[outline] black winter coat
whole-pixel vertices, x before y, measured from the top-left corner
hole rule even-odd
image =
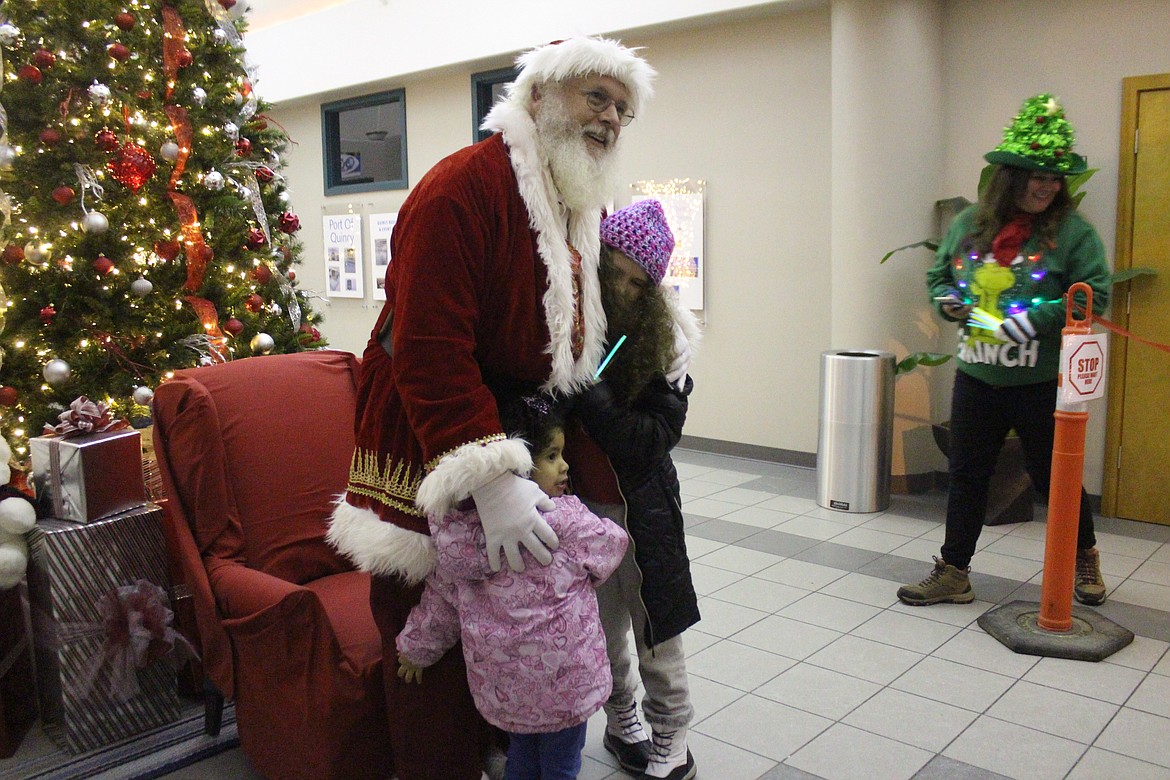
[[[648,616],[645,640],[650,647],[676,636],[700,619],[685,543],[679,480],[670,453],[681,437],[693,383],[688,375],[683,391],[675,390],[661,375],[652,380],[630,408],[618,404],[609,385],[603,380],[579,395],[573,408],[587,432],[608,456],[627,506],[626,523],[637,565],[642,575],[641,594]]]

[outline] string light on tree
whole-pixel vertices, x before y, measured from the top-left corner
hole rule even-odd
[[[255,76],[243,58],[243,14],[225,14],[217,4],[180,0],[126,0],[102,14],[93,3],[58,3],[4,2],[0,38],[4,84],[0,96],[0,285],[0,428],[19,458],[27,457],[27,432],[37,433],[78,395],[108,399],[116,416],[140,415],[152,389],[177,370],[233,359],[232,338],[248,338],[241,356],[304,349],[301,320],[314,321],[308,299],[294,282],[301,249],[279,160],[289,140],[282,129],[262,116],[268,105],[254,91]],[[273,255],[274,235],[282,251]]]

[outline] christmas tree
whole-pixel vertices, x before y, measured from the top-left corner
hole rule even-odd
[[[108,405],[115,416],[143,417],[154,389],[175,370],[254,355],[321,347],[318,319],[296,282],[293,266],[299,263],[298,218],[288,207],[280,157],[289,138],[263,115],[267,106],[254,91],[241,37],[244,22],[230,11],[236,0],[0,0],[0,429],[20,462],[27,458],[27,442],[80,395]]]

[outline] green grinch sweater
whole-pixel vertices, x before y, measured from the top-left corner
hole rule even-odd
[[[1073,282],[1084,281],[1093,288],[1093,313],[1103,313],[1109,301],[1110,273],[1106,265],[1104,247],[1094,228],[1074,210],[1065,217],[1057,233],[1054,246],[1045,246],[1035,234],[1027,239],[1009,266],[1000,265],[989,251],[985,256],[973,251],[970,245],[976,206],[970,206],[954,219],[926,276],[931,299],[958,291],[961,297],[1000,320],[1024,310],[1037,335],[1024,345],[998,339],[992,330],[976,326],[971,319],[961,323],[957,353],[958,369],[993,386],[1033,384],[1058,377],[1061,331],[1065,323],[1064,295]],[[936,302],[943,317],[949,319]]]

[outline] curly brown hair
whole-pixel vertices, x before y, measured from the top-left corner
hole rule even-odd
[[[1028,183],[1033,172],[1016,166],[998,165],[995,169],[988,184],[980,198],[973,223],[973,231],[967,241],[967,249],[983,253],[990,251],[993,241],[1003,227],[1019,213],[1017,203],[1027,191]],[[1032,230],[1045,246],[1054,246],[1056,233],[1065,216],[1076,207],[1068,191],[1067,181],[1061,176],[1061,186],[1053,201],[1045,211],[1036,215]]]
[[[627,304],[615,290],[617,275],[610,248],[602,243],[601,260],[599,274],[603,307],[607,318],[607,343],[612,346],[624,334],[627,338],[605,369],[603,374],[620,403],[631,404],[655,376],[662,373],[674,357],[673,312],[661,286],[648,286],[632,304]]]

